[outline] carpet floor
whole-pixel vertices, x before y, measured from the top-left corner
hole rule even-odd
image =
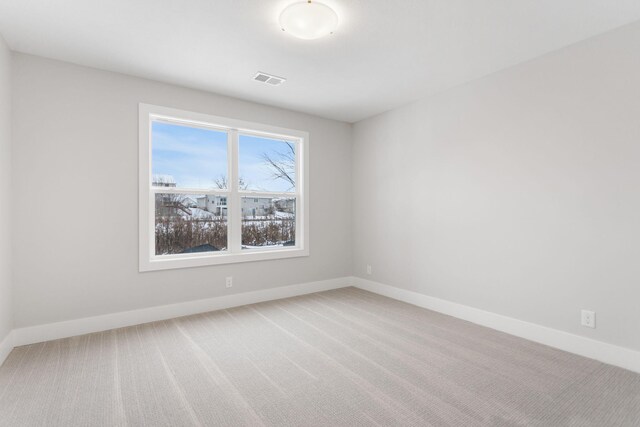
[[[346,288],[20,347],[14,349],[0,369],[0,426],[366,426],[640,426],[640,375],[361,290]]]

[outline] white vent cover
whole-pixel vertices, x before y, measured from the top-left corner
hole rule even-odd
[[[259,72],[254,76],[254,80],[275,86],[277,86],[285,82],[286,80],[285,78],[279,77],[265,73],[261,72]]]

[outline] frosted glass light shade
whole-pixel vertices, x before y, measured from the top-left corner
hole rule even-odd
[[[337,28],[338,22],[338,17],[334,10],[324,4],[311,1],[304,1],[291,4],[282,11],[279,20],[282,29],[296,37],[309,40],[325,36],[330,34]]]

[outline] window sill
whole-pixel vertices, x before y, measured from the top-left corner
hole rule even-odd
[[[140,259],[139,270],[141,272],[197,267],[228,264],[246,262],[283,259],[309,256],[309,250],[300,248],[291,248],[274,250],[268,249],[252,249],[245,252],[237,253],[218,253],[211,255],[192,255],[194,254],[155,257],[148,259]]]

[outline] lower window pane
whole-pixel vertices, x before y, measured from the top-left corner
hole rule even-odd
[[[161,255],[225,251],[227,247],[227,197],[222,195],[182,194],[157,193],[155,199],[155,237],[156,255]]]
[[[296,198],[250,197],[243,197],[241,201],[242,209],[242,249],[250,249],[266,247],[272,247],[295,246],[295,220]]]

